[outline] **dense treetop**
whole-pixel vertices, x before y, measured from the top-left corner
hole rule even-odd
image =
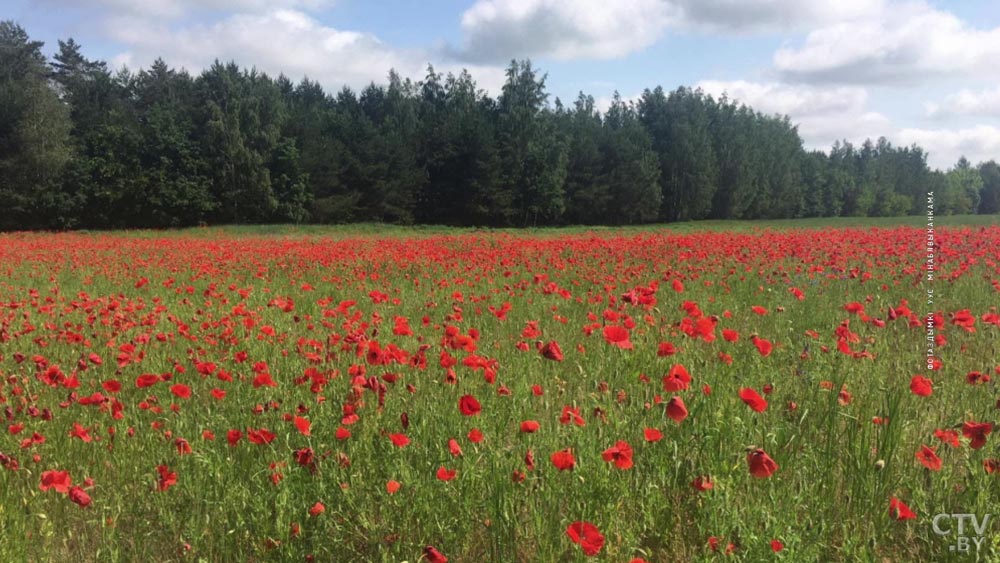
[[[920,146],[896,147],[883,138],[857,146],[836,142],[828,153],[805,150],[796,128],[786,116],[764,115],[724,97],[718,99],[687,87],[646,89],[635,102],[616,97],[603,114],[583,92],[569,107],[545,93],[545,77],[528,61],[511,61],[500,96],[488,96],[467,73],[443,76],[431,67],[418,83],[389,71],[388,84],[329,93],[307,78],[298,83],[219,61],[195,77],[158,59],[148,70],[111,72],[105,62],[86,59],[75,40],[60,41],[53,61],[45,58],[38,43],[13,21],[0,24],[0,229],[154,227],[228,223],[383,221],[464,225],[625,224],[661,221],[922,214],[929,190],[936,193],[937,214],[1000,212],[1000,168],[994,160],[974,166],[963,158],[948,172],[932,171]]]

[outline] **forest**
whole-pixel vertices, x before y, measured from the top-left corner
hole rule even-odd
[[[442,75],[429,66],[423,79],[403,78],[390,69],[386,83],[331,93],[307,77],[298,82],[219,60],[196,76],[158,60],[145,70],[111,70],[106,62],[87,58],[75,40],[60,41],[51,61],[18,23],[4,21],[0,31],[0,229],[155,228],[215,224],[388,222],[471,226],[616,225],[708,219],[762,219],[837,216],[894,216],[925,213],[926,192],[935,192],[936,214],[992,214],[1000,211],[1000,166],[993,160],[976,165],[963,158],[947,171],[932,170],[920,146],[895,146],[883,137],[857,146],[842,140],[826,151],[808,151],[788,116],[766,115],[726,97],[716,98],[688,87],[646,89],[637,100],[614,99],[604,112],[584,93],[569,104],[546,93],[546,75],[528,61],[511,60],[501,92],[493,98],[467,73]]]

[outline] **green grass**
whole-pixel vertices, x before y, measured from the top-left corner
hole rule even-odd
[[[576,519],[594,523],[606,537],[599,561],[963,561],[929,525],[936,512],[997,513],[1000,479],[983,471],[983,460],[998,457],[995,435],[983,449],[951,448],[934,438],[934,429],[996,419],[998,328],[979,319],[997,305],[998,231],[948,227],[994,225],[995,216],[938,220],[944,272],[967,271],[951,280],[939,275],[933,308],[927,308],[921,273],[924,218],[711,222],[622,229],[573,228],[499,232],[372,225],[227,227],[159,232],[0,235],[0,394],[19,433],[0,427],[0,452],[18,458],[19,470],[0,469],[0,558],[4,561],[299,561],[418,561],[425,545],[433,545],[454,561],[587,561],[565,530]],[[916,315],[969,309],[977,318],[976,333],[946,325],[947,344],[938,349],[946,368],[934,373],[924,370],[925,332],[899,319],[879,328],[844,310],[845,303],[862,302],[868,315],[882,319],[905,298]],[[67,400],[71,389],[42,382],[34,354],[78,377],[77,399],[101,390],[102,381],[120,380],[124,417],[116,421],[108,409]],[[446,324],[479,332],[476,353],[496,361],[496,383],[461,362],[471,353],[443,345]],[[70,470],[75,485],[92,476],[92,504],[84,510],[56,492],[39,490],[40,474],[49,469]],[[369,364],[357,341],[396,345],[413,356],[425,345],[427,366]],[[719,320],[711,343],[683,334],[684,300]],[[781,467],[767,480],[750,477],[745,459],[748,446],[762,447]],[[623,323],[615,314],[632,318],[632,351],[605,343],[599,325]],[[277,437],[268,445],[226,445],[227,429],[269,428]],[[352,389],[351,367],[372,378],[394,373],[381,408],[375,391]],[[620,439],[635,448],[635,467],[623,471],[603,461],[601,453]],[[870,358],[840,354],[834,333],[846,318]],[[675,363],[685,365],[694,379],[686,392],[666,393],[660,380]],[[773,386],[767,411],[754,413],[738,398],[740,388]],[[657,281],[656,304],[649,308],[621,304],[622,293]],[[335,439],[344,409],[358,392],[360,418],[345,441]],[[913,458],[921,443],[936,447],[944,469],[930,473]],[[898,522],[888,516],[889,497],[900,497],[920,515],[916,521]],[[680,425],[665,417],[662,403],[682,396],[690,414]],[[551,362],[535,352],[535,341],[559,341],[566,360]],[[555,471],[549,456],[572,447],[578,464],[572,472]],[[908,388],[916,372],[934,379],[934,395],[917,398]],[[278,387],[253,387],[253,363],[264,360]],[[197,374],[196,363],[210,361],[233,375],[233,383]],[[294,382],[313,366],[330,379],[320,391]],[[158,492],[156,467],[162,463],[178,474],[177,486]],[[139,362],[115,365],[121,345],[132,342],[146,356]],[[464,418],[456,406],[464,393],[480,399],[482,414]],[[586,426],[561,425],[558,418],[567,404],[579,408]],[[139,375],[171,372],[174,379],[141,389],[133,384]],[[296,463],[293,452],[309,446],[315,454],[315,472]],[[405,412],[411,444],[397,449],[384,434],[402,432]],[[439,362],[442,349],[458,359],[453,385]],[[92,429],[93,443],[68,436],[74,421]],[[706,547],[711,536],[736,546],[729,557]],[[311,436],[303,436],[287,418],[298,414],[311,420]],[[776,344],[764,358],[749,341],[754,333]],[[689,484],[697,476],[710,475],[715,488],[698,493]],[[973,369],[995,377],[987,384],[969,385],[964,378]],[[396,316],[408,317],[413,336],[392,334]],[[172,396],[169,386],[179,381],[192,387],[190,400]],[[458,470],[458,478],[445,483],[434,478],[439,466]],[[276,296],[295,300],[291,313],[269,305]],[[513,305],[504,321],[488,311],[506,301]],[[680,348],[674,357],[656,356],[664,340]],[[832,228],[901,226],[915,229],[836,231]],[[45,444],[19,447],[34,431],[46,436]],[[646,426],[665,433],[658,443],[643,441]],[[528,321],[538,321],[541,337],[521,336]],[[542,424],[537,434],[518,431],[524,419]],[[188,440],[194,453],[178,455],[176,438]],[[93,351],[104,363],[75,369]],[[478,445],[465,437],[474,426],[486,436]],[[722,328],[739,331],[739,342],[724,341]],[[461,458],[448,453],[451,437],[462,446]],[[371,290],[387,293],[389,302],[372,303]],[[358,301],[347,314],[335,312],[344,300]],[[389,479],[403,483],[398,494],[385,492]],[[316,517],[308,512],[318,500],[327,510]],[[805,290],[805,301],[796,300],[787,287]],[[671,289],[672,279],[684,279],[684,293]],[[784,552],[771,553],[772,539],[784,542]],[[223,401],[211,397],[212,388],[227,390]],[[753,314],[751,305],[767,307],[768,315]],[[979,560],[999,560],[984,548]],[[525,467],[529,450],[537,467]],[[837,401],[842,387],[851,401]]]

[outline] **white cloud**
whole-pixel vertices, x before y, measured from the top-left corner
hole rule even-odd
[[[796,0],[669,0],[680,9],[679,24],[709,31],[744,32],[792,32],[802,30],[808,27],[872,16],[881,10],[885,0],[814,0],[810,1]]]
[[[698,82],[696,86],[717,97],[726,92],[729,97],[751,106],[756,110],[765,113],[777,113],[801,116],[805,115],[828,114],[834,112],[855,111],[864,106],[869,96],[864,88],[854,87],[820,88],[802,85],[789,85],[773,82],[765,83],[751,82],[742,80],[728,81],[705,80]]]
[[[615,59],[642,50],[656,42],[668,28],[710,32],[741,33],[801,31],[813,26],[858,19],[878,13],[885,0],[719,0],[479,0],[462,15],[463,44],[457,53],[468,60],[505,62],[512,58],[544,56],[560,60],[583,59]]]
[[[973,116],[1000,117],[1000,85],[995,88],[978,90],[963,89],[946,97],[942,103],[926,103],[925,108],[929,117],[936,118],[959,116]]]
[[[774,82],[761,83],[742,80],[730,81],[704,80],[695,85],[716,98],[726,94],[729,99],[745,104],[762,113],[788,115],[799,128],[799,132],[807,148],[827,150],[835,140],[847,140],[858,144],[867,138],[875,138],[888,134],[890,120],[882,114],[866,109],[868,94],[864,88],[847,86],[827,88],[804,85],[791,85]]]
[[[464,34],[464,43],[459,53],[466,59],[480,61],[505,61],[515,58],[541,55],[563,60],[580,58],[607,59],[620,57],[645,48],[655,42],[670,19],[673,9],[669,3],[658,0],[579,0],[571,2],[564,0],[480,0],[462,14],[461,26]]]
[[[946,76],[1000,75],[1000,28],[985,30],[976,29],[952,14],[935,9],[920,0],[886,5],[876,17],[845,23],[837,23],[812,31],[801,46],[781,48],[774,55],[774,66],[786,79],[800,81],[852,84],[914,84]]]
[[[933,129],[907,128],[900,130],[896,136],[901,144],[906,145],[915,143],[927,151],[929,166],[946,169],[954,165],[962,155],[974,164],[991,159],[1000,160],[1000,128],[986,125],[979,125],[962,129]]]
[[[135,17],[120,16],[109,21],[106,31],[112,38],[130,47],[113,60],[116,65],[147,66],[159,56],[170,64],[196,72],[209,67],[216,58],[225,62],[233,60],[245,67],[253,67],[273,75],[283,73],[294,80],[303,76],[319,81],[328,92],[335,92],[345,85],[357,90],[372,82],[385,82],[389,69],[394,68],[404,77],[423,78],[427,63],[433,61],[438,72],[458,72],[465,65],[481,87],[496,93],[503,82],[503,70],[496,67],[454,64],[442,60],[430,51],[398,49],[386,44],[372,33],[333,29],[300,11],[284,9],[257,14],[236,14],[209,25],[170,26]]]

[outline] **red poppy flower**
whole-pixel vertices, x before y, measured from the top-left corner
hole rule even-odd
[[[988,474],[992,474],[1000,472],[1000,459],[990,458],[983,461],[984,471]]]
[[[275,439],[275,434],[267,429],[262,428],[257,430],[251,429],[247,429],[247,436],[249,441],[254,444],[261,445],[268,444]]]
[[[935,450],[925,445],[922,445],[915,455],[916,459],[928,469],[932,471],[940,471],[942,467],[942,461],[936,454]]]
[[[386,489],[388,494],[393,495],[401,488],[401,484],[397,481],[393,480],[389,480],[386,484]]]
[[[67,494],[72,484],[72,480],[69,471],[48,470],[41,474],[40,490],[45,491],[52,489],[59,493]]]
[[[552,341],[543,345],[540,349],[541,355],[547,359],[557,361],[563,361],[563,354],[557,342]]]
[[[779,540],[775,539],[770,542],[771,549],[775,553],[781,552],[784,548],[784,544]]]
[[[678,424],[684,420],[688,415],[688,411],[682,398],[678,396],[673,396],[666,406],[666,414]]]
[[[168,467],[164,465],[160,465],[156,468],[159,475],[157,486],[157,490],[162,492],[168,490],[169,488],[177,483],[177,473],[169,471]]]
[[[735,330],[729,329],[723,329],[722,334],[724,339],[729,342],[734,342],[738,341],[739,337],[739,333]]]
[[[676,392],[688,389],[691,381],[691,377],[685,367],[681,363],[671,367],[670,371],[663,379],[663,386],[665,391],[670,392]]]
[[[404,447],[410,443],[409,438],[405,434],[397,433],[389,433],[388,436],[394,445],[401,448]]]
[[[749,388],[740,388],[739,395],[742,401],[746,404],[753,410],[757,412],[762,412],[767,409],[768,402],[753,389]]]
[[[242,432],[239,430],[232,429],[227,432],[227,441],[230,446],[236,446],[242,437]]]
[[[947,430],[938,429],[933,433],[938,439],[954,448],[960,447],[959,434],[954,430],[947,429]]]
[[[889,511],[890,517],[900,521],[916,519],[917,515],[904,503],[895,497],[891,497],[890,502]]]
[[[189,399],[191,395],[191,391],[190,387],[184,384],[176,384],[170,387],[171,393],[180,398],[185,399]]]
[[[551,457],[551,461],[556,468],[561,471],[574,469],[575,463],[575,459],[571,449],[567,448],[556,452]]]
[[[702,492],[713,489],[714,485],[709,476],[698,476],[691,482],[691,486],[696,490]]]
[[[655,428],[644,428],[644,438],[647,442],[654,443],[660,441],[663,437],[663,433],[659,430]]]
[[[309,510],[310,515],[317,516],[325,512],[325,506],[320,502],[316,502]]]
[[[302,435],[307,436],[311,436],[311,422],[307,419],[299,416],[295,416],[293,421],[296,428]]]
[[[142,388],[149,387],[155,384],[160,381],[160,377],[158,375],[150,374],[144,374],[137,377],[135,383],[138,388]]]
[[[571,422],[575,425],[581,427],[585,425],[585,421],[580,414],[580,407],[574,408],[568,405],[564,406],[559,420],[561,424],[568,424]]]
[[[448,563],[448,558],[439,552],[438,550],[431,546],[426,546],[424,549],[424,555],[427,559],[429,563]]]
[[[925,397],[930,396],[933,391],[933,382],[929,379],[920,375],[916,375],[912,377],[910,384],[910,389],[912,393],[918,396]]]
[[[962,429],[962,433],[966,438],[970,440],[970,446],[974,449],[978,449],[984,446],[988,436],[992,431],[992,423],[988,422],[983,423],[973,422],[964,422]]]
[[[613,345],[623,349],[633,349],[633,344],[630,340],[630,335],[628,330],[623,327],[615,325],[604,326],[603,333],[605,341]]]
[[[520,431],[523,433],[534,433],[540,428],[540,424],[536,421],[532,420],[523,421],[520,425]]]
[[[69,499],[73,502],[84,508],[90,505],[92,501],[91,497],[80,486],[74,486],[69,492]]]
[[[757,478],[766,478],[770,476],[780,468],[774,460],[769,457],[763,450],[758,448],[747,453],[747,461],[751,475]]]
[[[470,441],[474,443],[479,443],[483,441],[484,437],[481,431],[477,428],[474,428],[469,431],[467,437]]]
[[[459,409],[462,415],[467,416],[473,416],[479,414],[481,411],[481,404],[471,395],[466,394],[459,399]]]
[[[633,451],[630,445],[625,441],[617,441],[615,445],[605,450],[602,454],[603,461],[612,462],[620,469],[625,470],[633,467]]]
[[[772,351],[773,347],[772,343],[770,341],[755,336],[751,338],[754,345],[758,350],[761,356],[766,357],[770,355]]]
[[[589,522],[575,521],[567,528],[566,533],[573,542],[580,545],[585,555],[590,556],[596,556],[604,545],[605,539],[596,526]]]
[[[657,352],[657,356],[660,357],[670,356],[676,353],[678,351],[673,344],[669,342],[661,342],[658,346]]]
[[[269,372],[263,372],[256,375],[252,383],[254,388],[259,388],[264,386],[271,387],[277,387],[277,383],[273,379]]]
[[[437,479],[443,481],[449,481],[455,478],[457,474],[457,470],[449,470],[442,466],[437,470],[436,475]]]
[[[454,439],[449,439],[448,444],[449,451],[453,457],[457,457],[461,456],[463,452],[458,442]]]

